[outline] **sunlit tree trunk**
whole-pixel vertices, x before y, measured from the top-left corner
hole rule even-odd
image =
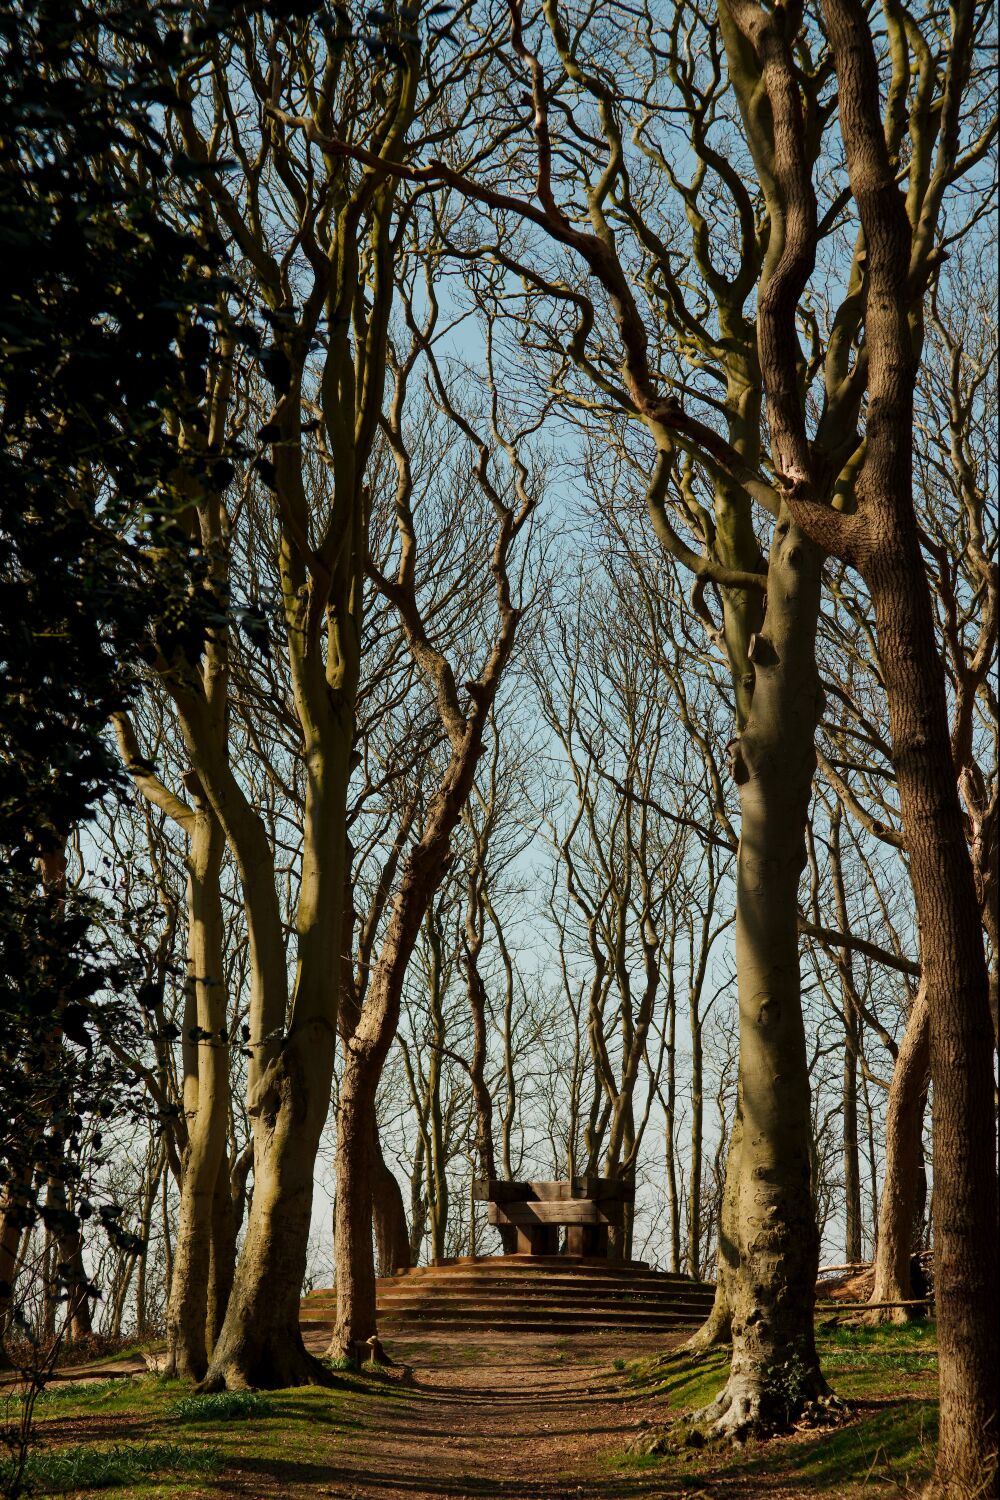
[[[736,1436],[757,1426],[782,1425],[788,1418],[788,1385],[793,1374],[794,1405],[826,1394],[815,1349],[812,1308],[819,1253],[810,1179],[810,1095],[800,990],[797,903],[799,880],[805,864],[805,826],[815,763],[814,736],[821,703],[814,645],[819,596],[821,554],[784,515],[778,521],[769,559],[767,612],[751,653],[757,679],[747,725],[733,746],[733,772],[740,793],[741,825],[737,872],[736,949],[740,1018],[740,1130],[731,1144],[727,1186],[736,1213],[720,1234],[720,1258],[731,1317],[732,1367],[725,1390],[696,1420]]]

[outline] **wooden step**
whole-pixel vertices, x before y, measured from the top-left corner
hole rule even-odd
[[[655,1271],[643,1264],[613,1264],[604,1259],[561,1256],[501,1256],[469,1258],[414,1269],[377,1281],[379,1326],[397,1336],[475,1331],[570,1335],[599,1332],[660,1333],[701,1322],[712,1305],[715,1287],[677,1274]],[[337,1303],[334,1289],[319,1289],[303,1298],[303,1319],[315,1325],[333,1320]]]
[[[612,1291],[583,1287],[547,1287],[513,1288],[501,1286],[480,1286],[463,1282],[449,1287],[404,1285],[379,1290],[378,1303],[387,1307],[412,1302],[481,1301],[497,1305],[558,1301],[590,1305],[621,1304],[653,1307],[694,1306],[710,1306],[714,1300],[711,1292],[702,1292],[694,1288],[687,1291],[640,1291],[625,1288]],[[331,1298],[324,1301],[331,1304],[335,1299]]]
[[[711,1307],[715,1295],[693,1287],[683,1292],[643,1292],[622,1288],[610,1293],[593,1287],[528,1287],[474,1286],[464,1283],[453,1287],[425,1286],[398,1286],[378,1291],[378,1305],[385,1308],[402,1307],[413,1304],[450,1305],[484,1304],[493,1307],[514,1307],[542,1303],[564,1302],[569,1307],[613,1307],[660,1308],[698,1311]],[[336,1295],[311,1296],[303,1301],[303,1311],[336,1307]]]
[[[614,1312],[584,1316],[564,1312],[547,1315],[522,1313],[505,1315],[501,1318],[485,1315],[472,1315],[461,1318],[447,1318],[428,1313],[408,1317],[380,1316],[379,1328],[395,1335],[476,1331],[570,1335],[603,1330],[613,1330],[623,1333],[664,1333],[683,1327],[697,1327],[699,1320],[683,1315],[624,1318]]]

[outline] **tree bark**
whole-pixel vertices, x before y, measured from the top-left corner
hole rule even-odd
[[[307,774],[300,886],[296,916],[296,959],[293,991],[289,998],[285,937],[275,884],[274,855],[265,830],[201,718],[204,711],[192,694],[180,703],[185,738],[209,794],[239,868],[247,915],[251,952],[250,1060],[246,1109],[253,1125],[254,1187],[247,1229],[222,1327],[202,1387],[205,1391],[325,1383],[329,1373],[304,1347],[300,1325],[300,1300],[307,1259],[315,1160],[330,1104],[337,1026],[345,855],[346,802],[354,728],[356,655],[336,690],[328,683],[325,663],[317,642],[307,643],[308,594],[303,590],[287,601],[293,680],[304,737],[303,758]]]
[[[912,1297],[910,1272],[914,1225],[918,1204],[919,1179],[923,1161],[922,1136],[930,1053],[929,1017],[926,990],[921,986],[912,1008],[894,1068],[888,1099],[885,1130],[885,1167],[879,1214],[872,1303],[902,1302]],[[871,1322],[907,1322],[911,1315],[911,1308],[881,1308],[867,1316]]]
[[[91,1298],[90,1285],[83,1258],[83,1238],[81,1225],[78,1220],[73,1228],[57,1228],[54,1234],[54,1288],[63,1287],[66,1300],[66,1328],[68,1343],[73,1344],[89,1336],[92,1331]],[[67,1198],[64,1182],[51,1177],[48,1187],[48,1202],[54,1207],[66,1210]]]
[[[944,679],[913,497],[912,440],[920,339],[915,335],[914,304],[926,277],[933,273],[924,221],[934,227],[938,203],[930,189],[915,236],[887,149],[878,103],[878,70],[868,20],[858,0],[824,0],[824,12],[837,70],[841,123],[849,175],[869,253],[865,330],[869,361],[866,451],[856,487],[858,508],[845,543],[842,527],[832,533],[865,580],[873,602],[900,805],[920,934],[922,977],[927,993],[933,1094],[935,1287],[938,1319],[940,1422],[937,1465],[929,1493],[943,1495],[996,1493],[1000,1358],[995,1333],[999,1315],[994,1028],[979,906],[955,774]],[[970,63],[974,6],[954,10],[948,78],[939,127],[941,166],[958,158],[960,102]]]
[[[845,1031],[842,1079],[842,1130],[844,1185],[846,1214],[845,1261],[858,1263],[862,1257],[862,1222],[860,1165],[858,1135],[858,1068],[860,1025],[856,1003],[852,961],[850,949],[843,949],[837,960],[841,981],[841,994]],[[851,930],[841,859],[841,840],[842,805],[838,799],[833,806],[830,829],[830,850],[837,920],[840,932],[847,933]]]
[[[921,937],[921,963],[928,1004],[933,1115],[935,1293],[938,1318],[940,1433],[934,1494],[979,1493],[989,1473],[995,1476],[1000,1365],[995,1334],[998,1317],[996,1126],[993,1068],[994,1038],[981,924],[952,761],[944,687],[915,520],[906,525],[893,519],[884,529],[884,541],[864,571],[874,602],[900,800]],[[887,506],[900,491],[900,477],[887,465],[878,482]]]
[[[202,1389],[208,1391],[257,1387],[272,1389],[327,1381],[321,1362],[306,1352],[299,1324],[301,1290],[305,1274],[312,1202],[315,1157],[328,1110],[334,1051],[333,1027],[317,1017],[301,1025],[286,1040],[254,1091],[250,1110],[256,1130],[254,1191],[246,1238],[233,1281],[226,1317]]]
[[[373,1141],[371,1162],[372,1170],[373,1224],[378,1272],[379,1276],[390,1276],[401,1270],[407,1269],[411,1266],[410,1240],[402,1194],[395,1176],[384,1160],[377,1129]]]
[[[729,1342],[732,1324],[732,1310],[730,1287],[739,1265],[737,1216],[738,1202],[739,1161],[743,1127],[742,1116],[742,1102],[737,1088],[737,1103],[726,1159],[726,1168],[721,1207],[716,1262],[716,1284],[713,1305],[705,1321],[683,1346],[685,1351],[698,1352]]]
[[[462,958],[466,976],[468,998],[473,1025],[473,1051],[469,1066],[469,1075],[476,1115],[476,1153],[481,1177],[489,1181],[497,1178],[493,1116],[493,1101],[486,1078],[488,1055],[487,1026],[487,992],[478,966],[483,940],[486,903],[483,897],[482,882],[486,876],[480,866],[469,875],[464,944]],[[495,1226],[503,1252],[508,1255],[516,1250],[518,1232],[511,1226]],[[476,852],[481,861],[485,862],[485,847],[477,841]],[[474,1223],[475,1204],[469,1209]]]
[[[461,809],[450,818],[448,774],[432,801],[424,833],[405,863],[400,887],[394,900],[388,926],[357,1026],[345,1047],[345,1062],[337,1113],[337,1183],[335,1245],[337,1300],[337,1317],[330,1352],[332,1357],[359,1362],[367,1358],[368,1340],[376,1335],[376,1305],[372,1234],[372,1155],[376,1125],[375,1096],[384,1062],[397,1029],[403,980],[427,907],[450,859],[449,837]]]
[[[768,602],[763,629],[750,651],[757,677],[747,726],[733,746],[733,771],[741,795],[741,828],[737,870],[736,953],[740,1014],[740,1131],[726,1171],[732,1174],[733,1224],[720,1238],[736,1241],[720,1247],[732,1320],[733,1357],[728,1383],[717,1399],[691,1420],[716,1436],[736,1436],[783,1427],[809,1404],[828,1394],[815,1349],[813,1318],[818,1248],[810,1179],[810,1094],[800,989],[797,905],[799,879],[805,864],[805,828],[815,762],[814,737],[821,702],[814,648],[822,555],[783,511],[774,532],[768,569]]]
[[[335,1233],[337,1316],[329,1355],[357,1362],[365,1358],[369,1339],[377,1335],[372,1230],[372,1150],[376,1126],[375,1096],[384,1063],[397,1029],[404,978],[426,911],[452,859],[450,840],[468,798],[482,746],[483,723],[513,639],[513,618],[507,643],[488,690],[482,692],[461,731],[455,725],[451,757],[439,785],[430,800],[422,835],[407,857],[378,958],[357,1024],[345,1048],[345,1062],[338,1109],[336,1228]]]
[[[689,992],[689,1004],[691,1039],[691,1121],[690,1148],[691,1152],[688,1203],[687,1244],[687,1273],[695,1279],[701,1278],[701,1210],[704,1100],[703,1085],[703,1038],[702,1023],[698,1014],[697,998],[693,989]]]
[[[17,1195],[12,1189],[18,1184],[16,1178],[14,1182],[5,1184],[0,1197],[0,1340],[6,1336],[10,1324],[16,1280],[20,1267],[20,1253],[22,1249],[22,1234],[25,1227],[25,1216]]]
[[[228,1156],[224,1153],[217,1176],[213,1195],[206,1318],[206,1347],[211,1358],[223,1325],[235,1274],[237,1225],[230,1183]]]
[[[212,1258],[214,1202],[225,1153],[229,1105],[229,1048],[227,1038],[227,995],[224,981],[223,926],[220,879],[225,842],[221,825],[199,791],[188,859],[189,983],[195,995],[193,1037],[188,1030],[185,1041],[196,1057],[185,1083],[185,1111],[188,1117],[188,1135],[167,1315],[167,1373],[174,1378],[202,1379],[208,1367],[209,1347],[217,1329],[209,1330],[209,1294]]]

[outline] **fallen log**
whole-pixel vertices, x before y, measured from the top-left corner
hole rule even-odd
[[[931,1305],[934,1301],[933,1297],[892,1301],[870,1302],[860,1302],[854,1303],[835,1300],[818,1300],[815,1304],[816,1308],[826,1311],[831,1311],[835,1310],[840,1312],[885,1309],[890,1308]]]

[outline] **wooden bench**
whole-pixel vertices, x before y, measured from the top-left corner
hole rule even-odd
[[[476,1179],[473,1184],[473,1199],[488,1203],[489,1223],[499,1226],[510,1226],[517,1230],[517,1254],[558,1255],[560,1230],[566,1228],[565,1254],[607,1257],[609,1227],[623,1227],[626,1207],[634,1201],[634,1185],[627,1181],[595,1177],[575,1177],[568,1181],[516,1182]]]

